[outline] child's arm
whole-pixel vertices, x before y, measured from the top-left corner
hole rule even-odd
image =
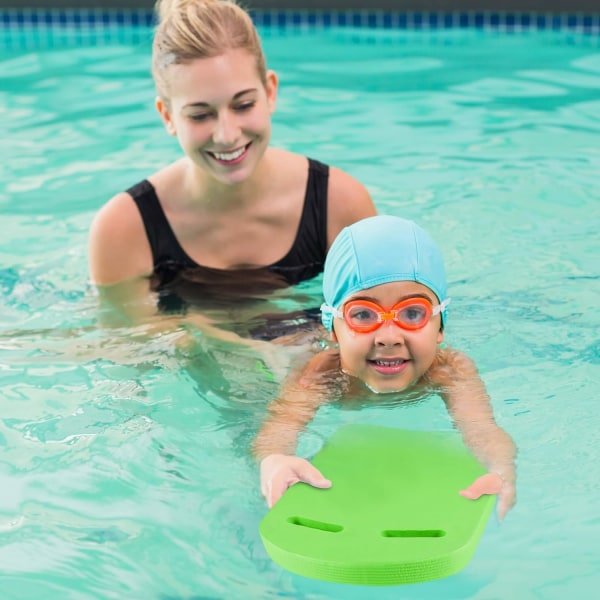
[[[479,478],[460,495],[476,500],[481,494],[498,493],[498,515],[501,520],[515,503],[515,486],[516,476],[515,467],[516,447],[510,436],[495,421],[489,395],[473,361],[463,353],[450,349],[441,350],[428,375],[429,379],[439,387],[440,393],[457,428],[461,433],[465,443],[488,470],[488,474]]]
[[[258,433],[252,448],[253,454],[260,463],[261,477],[261,490],[270,508],[292,484],[301,481],[320,488],[330,487],[331,483],[323,477],[321,473],[306,460],[293,455],[297,444],[298,435],[312,419],[320,405],[328,401],[331,396],[332,373],[339,367],[338,351],[325,351],[316,355],[301,371],[293,373],[284,383],[280,397],[268,407],[269,414]]]

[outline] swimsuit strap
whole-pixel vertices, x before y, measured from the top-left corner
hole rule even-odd
[[[126,190],[131,195],[139,210],[151,249],[154,266],[164,262],[175,262],[187,266],[196,266],[195,262],[185,253],[174,233],[157,196],[154,186],[146,179]]]
[[[288,254],[274,265],[281,267],[304,265],[320,265],[320,273],[327,251],[327,218],[329,167],[321,162],[309,158],[309,170],[303,209],[294,242]]]

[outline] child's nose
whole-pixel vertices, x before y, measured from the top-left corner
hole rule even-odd
[[[379,345],[400,345],[404,344],[404,333],[402,329],[396,325],[392,319],[384,321],[382,325],[376,330],[375,343]]]

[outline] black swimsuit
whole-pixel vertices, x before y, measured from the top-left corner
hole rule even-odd
[[[327,248],[327,199],[329,166],[308,158],[309,166],[308,179],[301,218],[294,242],[289,252],[277,262],[265,267],[246,269],[217,269],[200,265],[189,257],[179,243],[165,215],[153,186],[148,180],[144,180],[127,190],[137,205],[143,221],[153,256],[153,273],[151,277],[151,289],[159,294],[159,308],[163,311],[182,311],[189,305],[201,305],[236,301],[253,296],[257,296],[313,278],[322,272]]]

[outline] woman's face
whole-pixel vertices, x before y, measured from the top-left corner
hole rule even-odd
[[[405,330],[392,321],[385,321],[377,330],[366,333],[359,333],[350,328],[342,317],[334,318],[334,340],[338,342],[342,370],[347,373],[362,380],[374,392],[385,393],[406,390],[418,382],[432,364],[437,351],[437,346],[443,341],[443,333],[440,329],[440,315],[434,315],[423,328],[415,330]],[[427,297],[434,307],[440,303],[433,292],[424,285],[411,281],[400,281],[375,286],[352,295],[345,302],[352,300],[369,300],[388,310],[402,300],[415,297]]]
[[[273,72],[268,72],[265,85],[259,75],[254,56],[244,49],[234,49],[212,58],[196,59],[186,64],[169,66],[168,78],[170,95],[168,106],[161,98],[157,99],[157,106],[168,132],[177,137],[184,152],[195,164],[224,184],[235,184],[244,181],[253,172],[269,144],[271,132],[271,116],[275,108],[277,89],[277,78]]]

